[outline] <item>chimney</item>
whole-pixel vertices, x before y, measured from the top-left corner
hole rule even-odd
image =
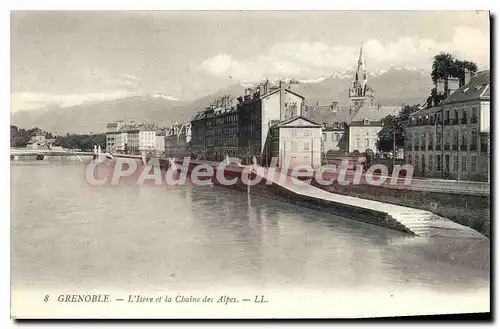
[[[471,78],[471,74],[470,70],[466,68],[464,74],[465,78],[464,79],[464,85],[466,85],[470,82]]]
[[[280,111],[281,115],[280,116],[281,120],[287,119],[285,117],[285,85],[283,81],[280,81],[279,83],[280,95]]]
[[[438,79],[436,83],[436,90],[438,94],[444,94],[445,92],[445,80],[443,79]]]
[[[459,79],[454,77],[450,77],[449,79],[448,77],[448,92],[447,97],[448,97],[452,94],[458,89],[459,89],[460,85]]]
[[[337,112],[338,101],[337,103],[337,101],[333,101],[331,107],[332,112]]]

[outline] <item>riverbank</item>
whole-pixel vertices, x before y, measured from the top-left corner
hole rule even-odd
[[[439,236],[469,238],[480,238],[480,234],[465,226],[461,225],[428,211],[394,204],[333,193],[304,182],[277,171],[263,168],[259,183],[250,186],[243,179],[243,170],[249,166],[240,166],[233,165],[225,167],[224,177],[218,177],[214,169],[212,180],[215,184],[248,193],[259,195],[297,205],[303,206],[320,211],[392,229],[411,234],[422,236]],[[190,172],[199,164],[206,164],[206,162],[192,161],[189,167]],[[237,180],[232,184],[226,184],[220,180]],[[218,164],[209,164],[215,169]],[[257,179],[257,173],[250,178]],[[179,166],[182,162],[177,162]]]

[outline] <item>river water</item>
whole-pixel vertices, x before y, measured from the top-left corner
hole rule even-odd
[[[456,239],[436,238],[426,240],[383,228],[219,187],[207,186],[181,186],[174,189],[150,185],[91,186],[84,181],[84,165],[39,161],[11,164],[11,284],[14,289],[62,289],[91,287],[95,289],[145,289],[152,287],[199,290],[221,287],[272,289],[305,289],[310,291],[329,289],[368,291],[375,288],[390,291],[430,291],[440,294],[483,291],[485,297],[489,292],[490,268],[489,239]]]

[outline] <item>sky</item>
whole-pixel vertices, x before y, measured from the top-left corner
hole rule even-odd
[[[264,79],[295,78],[304,82],[316,81],[333,73],[352,70],[357,61],[359,49],[362,43],[368,72],[381,72],[393,66],[430,70],[433,56],[440,52],[448,52],[457,58],[476,62],[481,69],[489,68],[490,50],[489,13],[483,11],[220,11],[12,11],[11,15],[11,111],[39,109],[55,105],[65,107],[91,101],[102,101],[146,94],[163,94],[166,98],[190,101],[239,82],[250,83]]]

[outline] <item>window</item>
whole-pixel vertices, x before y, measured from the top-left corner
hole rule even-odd
[[[433,155],[428,155],[428,168],[430,172],[433,172],[434,169],[433,164]]]
[[[410,153],[408,156],[408,163],[412,165],[413,165],[412,159],[413,161],[412,156]]]
[[[292,147],[292,151],[297,151],[298,147],[297,146],[297,141],[292,141],[291,145]]]
[[[471,172],[476,172],[477,170],[477,157],[474,155],[472,155],[471,158]]]
[[[464,172],[467,172],[467,156],[462,156],[462,170],[460,171]]]
[[[358,139],[360,138],[356,139],[356,146],[359,150],[360,146],[360,139]]]
[[[471,123],[477,123],[478,115],[478,108],[473,106],[472,111]]]
[[[309,151],[310,149],[310,144],[307,140],[305,143],[304,141],[304,151]]]
[[[334,134],[335,138],[334,136],[335,140],[333,141],[339,141],[340,134],[336,133]],[[332,137],[333,139],[333,134]]]
[[[369,145],[369,139],[365,139],[365,148],[369,148],[370,143]]]
[[[436,165],[437,169],[436,169],[437,171],[441,171],[441,155],[436,155]]]
[[[458,131],[454,131],[453,134],[453,145],[458,145],[459,135]]]
[[[297,130],[296,129],[292,129],[292,137],[297,137]]]
[[[325,141],[326,141],[326,133],[323,133],[322,136],[322,140]]]
[[[305,132],[304,130],[304,136],[307,137],[311,136],[311,131],[306,130]]]
[[[470,149],[473,150],[477,150],[477,143],[478,139],[477,132],[476,130],[472,130],[471,137],[471,142]]]

